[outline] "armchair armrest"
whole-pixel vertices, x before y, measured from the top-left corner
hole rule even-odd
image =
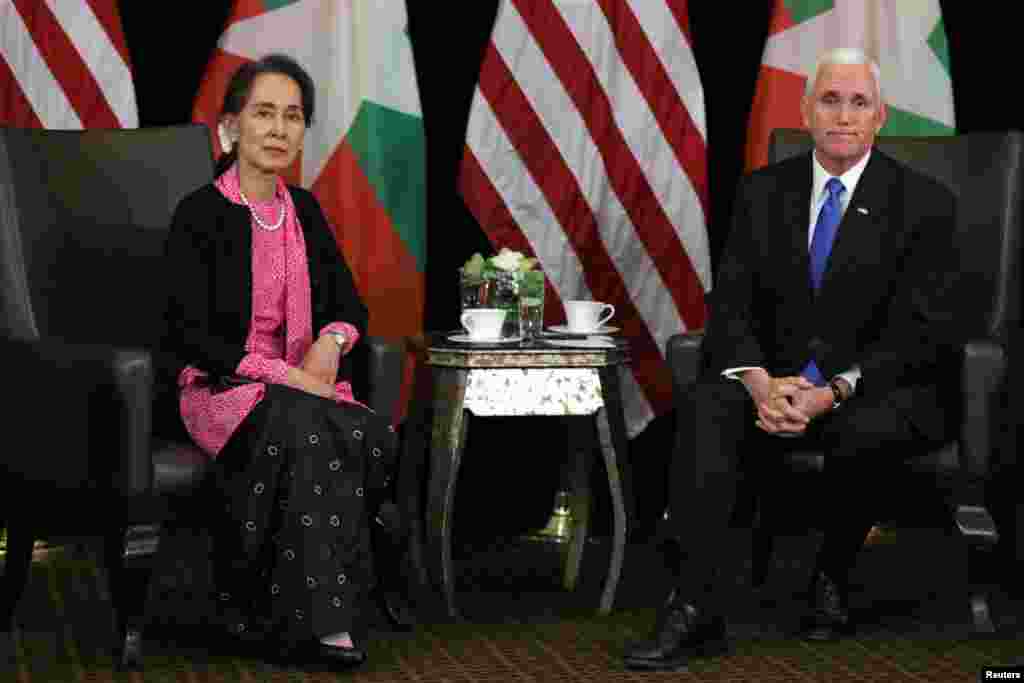
[[[153,486],[152,431],[155,371],[153,359],[149,352],[141,349],[116,349],[112,349],[111,368],[113,374],[119,429],[119,467],[113,479],[116,489],[124,496],[140,495],[150,492]]]
[[[378,414],[391,417],[398,401],[401,388],[405,357],[405,345],[400,340],[368,335],[362,338],[353,351],[359,355],[355,359],[353,382],[356,395]]]
[[[991,468],[992,440],[997,394],[1005,376],[1006,368],[1005,352],[1001,346],[988,340],[972,340],[965,344],[961,371],[963,419],[960,438],[960,461],[962,470],[967,476],[968,486],[977,486],[989,475]],[[984,499],[978,498],[977,503]]]
[[[671,336],[666,343],[666,357],[672,373],[673,385],[677,391],[695,381],[699,375],[701,363],[701,346],[703,342],[704,330],[694,330]]]
[[[27,340],[0,339],[0,356],[6,364],[6,380],[19,389],[15,401],[9,403],[5,413],[9,441],[23,447],[6,449],[0,460],[0,468],[23,480],[63,488],[95,488],[129,496],[148,492],[152,484],[152,464],[150,448],[154,368],[148,351],[89,344],[76,344],[57,339]],[[88,456],[81,457],[83,443],[88,445]]]

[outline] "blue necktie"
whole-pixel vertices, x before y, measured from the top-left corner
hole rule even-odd
[[[810,280],[815,293],[820,288],[825,269],[842,213],[840,198],[845,189],[840,179],[832,177],[826,184],[828,195],[820,210],[812,237],[810,249]],[[804,369],[801,374],[817,386],[823,386],[827,383],[812,359]]]

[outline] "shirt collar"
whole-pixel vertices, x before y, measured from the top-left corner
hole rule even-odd
[[[848,170],[838,177],[845,188],[845,193],[840,197],[844,208],[852,196],[872,153],[870,147],[864,157]],[[824,200],[825,186],[829,179],[833,176],[825,170],[818,160],[816,154],[812,152],[813,183],[812,188],[812,207],[821,204]]]

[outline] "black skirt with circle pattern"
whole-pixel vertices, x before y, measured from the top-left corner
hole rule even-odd
[[[340,404],[280,385],[267,385],[265,397],[238,428],[217,458],[214,468],[215,485],[224,505],[214,532],[214,575],[218,620],[230,631],[245,640],[276,641],[286,646],[360,628],[359,605],[375,581],[368,523],[389,481],[395,458],[395,432],[387,420],[356,404]]]

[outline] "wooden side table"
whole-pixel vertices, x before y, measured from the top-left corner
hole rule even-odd
[[[430,375],[418,378],[417,399],[411,416],[413,429],[407,441],[399,480],[400,498],[405,501],[410,527],[410,553],[413,565],[425,581],[428,567],[443,595],[448,615],[457,617],[451,549],[453,503],[458,472],[462,459],[470,414],[481,416],[568,415],[592,415],[608,477],[613,513],[613,547],[598,612],[606,615],[612,607],[624,557],[628,516],[632,516],[632,498],[629,485],[626,429],[621,393],[620,368],[630,363],[628,345],[620,339],[607,348],[556,346],[541,342],[531,345],[473,345],[450,342],[443,333],[428,336],[420,348],[423,362],[420,370]],[[570,485],[574,524],[563,581],[567,589],[575,588],[587,535],[589,500],[589,449],[570,446],[573,457]],[[426,554],[421,546],[419,476],[424,464],[427,411],[431,409],[428,494],[426,510]],[[429,405],[421,383],[428,378],[433,387]]]

